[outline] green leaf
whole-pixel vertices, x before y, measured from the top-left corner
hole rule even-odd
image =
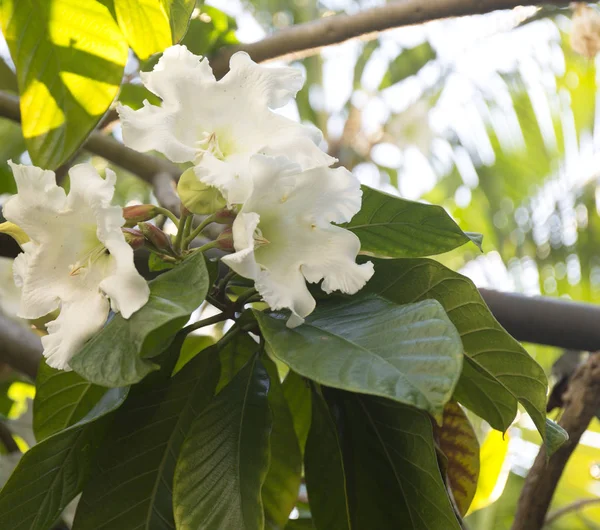
[[[180,354],[173,372],[175,374],[178,372],[197,355],[215,344],[216,340],[213,336],[203,335],[189,334],[185,339],[181,348]]]
[[[119,102],[136,110],[142,108],[144,100],[148,100],[153,105],[159,106],[161,104],[161,100],[144,86],[140,84],[127,83],[122,86],[118,98]]]
[[[301,327],[288,329],[282,316],[271,316],[255,311],[260,328],[274,355],[300,374],[325,385],[355,392],[384,396],[428,411],[435,415],[441,415],[444,405],[450,398],[460,375],[463,355],[460,337],[438,302],[430,300],[415,304],[399,306],[378,297],[367,297],[323,302]]]
[[[474,412],[488,421],[494,428],[505,431],[516,414],[516,399],[523,405],[544,438],[546,420],[545,411],[547,381],[543,370],[521,345],[504,330],[491,313],[471,280],[448,269],[436,261],[425,259],[400,260],[375,260],[375,276],[367,283],[366,290],[398,303],[409,303],[433,298],[441,303],[461,336],[466,354],[463,373],[457,387],[457,397]],[[467,397],[468,403],[463,400]]]
[[[114,387],[134,384],[157,368],[156,364],[145,360],[141,357],[152,357],[167,349],[175,335],[188,320],[190,315],[205,299],[209,284],[209,276],[202,253],[193,253],[177,267],[162,274],[150,282],[150,297],[149,302],[127,320],[118,314],[74,356],[70,363],[71,368],[86,379],[101,386]]]
[[[187,32],[193,11],[196,6],[196,0],[161,0],[166,10],[169,14],[172,39],[173,43],[175,44],[181,41]]]
[[[18,88],[16,75],[12,69],[8,65],[3,58],[0,57],[0,90],[17,93],[18,92]]]
[[[44,168],[55,169],[68,159],[82,143],[106,111],[117,94],[128,55],[127,43],[107,7],[96,1],[76,2],[69,0],[4,0],[0,5],[0,16],[3,32],[15,63],[19,88],[23,135],[33,163]]]
[[[89,413],[107,391],[105,387],[95,385],[84,379],[76,373],[59,370],[49,367],[43,360],[40,365],[36,381],[36,392],[33,405],[33,429],[38,442],[76,423]]]
[[[265,514],[265,528],[276,530],[284,527],[297,500],[301,482],[302,470],[302,456],[294,428],[294,424],[290,410],[288,406],[275,364],[270,359],[266,358],[263,363],[269,375],[270,383],[268,398],[269,407],[272,414],[272,428],[270,438],[270,448],[269,469],[262,488],[262,498]]]
[[[177,192],[183,204],[190,212],[201,215],[205,215],[211,214],[225,207],[227,203],[220,191],[216,187],[210,186],[201,182],[196,175],[193,168],[188,168],[181,176],[177,185]]]
[[[436,52],[427,41],[419,45],[405,50],[399,55],[389,64],[388,69],[379,86],[380,91],[411,76],[416,74],[426,64],[431,60],[436,58]]]
[[[48,530],[66,506],[82,489],[89,477],[94,456],[101,442],[107,426],[107,415],[116,409],[124,402],[127,395],[127,387],[108,391],[90,413],[78,423],[40,442],[24,454],[13,474],[0,493],[0,510],[3,527],[12,530]]]
[[[238,44],[239,42],[235,34],[237,27],[235,19],[216,8],[208,5],[203,5],[198,16],[190,20],[189,29],[182,42],[189,50],[198,55],[210,56],[222,46],[229,45]]]
[[[114,5],[117,21],[131,48],[141,60],[145,60],[153,54],[161,52],[172,44],[171,29],[168,12],[163,2],[154,0],[114,0]]]
[[[290,520],[286,526],[285,525],[285,530],[315,530],[312,519],[306,518],[300,518],[295,520]]]
[[[107,443],[100,451],[97,470],[85,489],[76,514],[75,526],[78,530],[125,529],[170,530],[175,528],[172,507],[172,485],[177,456],[193,421],[212,398],[219,378],[219,364],[217,351],[211,350],[198,355],[172,379],[168,370],[160,374],[154,374],[142,383],[133,387],[131,393],[123,407],[119,410],[107,435]]]
[[[459,530],[460,526],[455,516],[439,470],[434,444],[431,420],[426,413],[382,398],[329,390],[325,388],[324,392],[330,410],[326,413],[326,405],[321,405],[321,420],[310,433],[306,456],[306,480],[314,524],[317,529],[398,528],[409,530]],[[337,462],[337,472],[330,476],[326,457]],[[325,451],[319,444],[319,439],[330,440],[333,439]],[[313,407],[313,418],[318,418]],[[341,462],[343,473],[339,472]],[[322,450],[326,455],[318,455]]]
[[[547,451],[550,456],[565,443],[569,438],[568,433],[559,425],[550,419],[546,418],[546,441]]]
[[[18,192],[12,171],[8,165],[8,160],[18,161],[20,157],[26,149],[21,129],[19,125],[7,119],[0,119],[0,137],[2,140],[0,143],[0,193],[8,193],[13,194]]]
[[[317,392],[312,392],[312,421],[306,444],[304,459],[306,485],[309,496],[310,507],[314,526],[319,530],[335,529],[340,530],[351,530],[353,526],[350,517],[350,502],[346,485],[347,477],[347,472],[343,458],[340,437],[333,417],[325,401]]]
[[[470,241],[480,246],[481,236],[463,232],[442,207],[405,200],[362,185],[363,197],[361,210],[351,221],[343,226],[356,234],[360,239],[362,252],[374,256],[398,258],[403,257],[418,257],[439,254],[452,250]]]
[[[268,403],[269,378],[260,360],[255,356],[211,402],[195,420],[181,450],[175,472],[173,504],[177,529],[188,530],[202,528],[219,529],[258,530],[264,527],[264,516],[261,498],[261,489],[267,474],[269,463],[269,434],[272,426]]]
[[[219,383],[217,387],[217,392],[220,392],[223,388],[227,386],[243,367],[247,365],[251,358],[259,349],[259,345],[246,333],[237,333],[225,346],[221,348],[220,356],[221,366],[221,374]]]
[[[282,385],[285,398],[292,416],[295,430],[301,453],[304,454],[306,442],[311,423],[311,393],[308,381],[294,371],[290,370]]]

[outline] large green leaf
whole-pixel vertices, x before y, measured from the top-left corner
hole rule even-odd
[[[258,530],[263,528],[265,523],[261,495],[261,489],[267,474],[269,462],[269,435],[271,428],[271,417],[268,404],[269,379],[266,370],[256,355],[213,400],[196,419],[182,447],[176,468],[173,494],[175,518],[178,530]]]
[[[145,60],[153,54],[161,52],[172,44],[171,29],[168,11],[162,1],[152,0],[114,0],[114,5],[117,21],[130,46],[140,59]]]
[[[69,363],[72,369],[89,381],[102,386],[112,387],[123,386],[135,383],[157,368],[156,364],[145,360],[141,357],[152,357],[167,349],[175,335],[188,320],[190,315],[205,300],[210,280],[202,253],[193,253],[182,264],[162,274],[150,282],[150,300],[127,320],[118,314],[93,338],[82,349]]]
[[[423,66],[436,57],[436,52],[426,40],[425,42],[412,48],[407,49],[403,51],[389,64],[388,69],[381,82],[379,88],[381,90],[401,81],[408,77],[416,74]]]
[[[457,388],[457,395],[468,399],[468,407],[500,430],[507,430],[516,412],[515,398],[524,406],[543,437],[545,432],[545,411],[547,380],[543,370],[521,345],[504,330],[491,313],[471,280],[445,267],[436,261],[425,259],[375,260],[375,276],[367,284],[366,289],[397,303],[409,303],[432,298],[440,301],[461,336],[465,352],[469,358]]]
[[[12,92],[18,92],[18,88],[16,75],[13,71],[8,65],[3,58],[0,57],[0,90]]]
[[[361,241],[361,251],[371,255],[383,257],[416,257],[434,255],[449,251],[471,241],[480,246],[482,236],[464,233],[442,207],[405,200],[362,185],[363,197],[361,210],[344,227],[355,233]]]
[[[96,1],[52,0],[4,0],[0,5],[0,17],[3,31],[16,67],[19,90],[23,132],[33,164],[53,170],[67,160],[81,144],[107,110],[118,91],[128,54],[127,43],[107,7]]]
[[[196,5],[196,0],[161,0],[166,9],[169,14],[172,40],[174,44],[180,42],[187,32],[192,14]]]
[[[85,489],[77,511],[75,526],[78,530],[127,530],[135,528],[149,530],[175,530],[172,507],[172,492],[173,476],[177,457],[184,439],[193,421],[212,398],[219,378],[218,353],[214,348],[201,353],[186,365],[175,377],[171,378],[168,370],[153,375],[143,382],[133,387],[130,395],[123,407],[119,410],[107,435],[107,444],[101,449],[98,460],[98,469]]]
[[[435,415],[440,415],[446,402],[450,399],[461,372],[463,354],[460,337],[439,303],[433,300],[400,306],[378,297],[365,297],[323,302],[302,326],[292,329],[287,328],[281,315],[270,316],[256,311],[257,319],[266,341],[274,355],[301,375],[328,386],[356,392],[383,396],[424,409]]]
[[[189,29],[182,42],[189,50],[198,55],[211,55],[222,46],[227,45],[231,45],[239,43],[235,33],[237,26],[235,18],[232,17],[212,6],[205,5],[201,7],[201,12],[198,17],[192,18],[189,25]]]
[[[302,468],[302,457],[292,418],[279,377],[276,365],[268,357],[264,362],[271,382],[268,397],[269,407],[272,414],[272,428],[270,438],[270,448],[269,469],[262,490],[262,499],[265,512],[265,528],[276,530],[284,527],[297,500],[301,482]]]
[[[17,189],[12,172],[8,165],[8,160],[18,161],[20,157],[26,148],[21,129],[19,125],[7,119],[0,119],[0,137],[2,141],[0,143],[0,194],[4,193],[8,193],[12,194],[17,193]]]
[[[382,398],[324,389],[329,408],[323,404],[313,408],[314,426],[311,430],[306,456],[306,480],[314,523],[317,530],[337,529],[398,528],[409,530],[459,530],[460,526],[455,516],[439,470],[434,444],[431,420],[426,413]],[[335,464],[334,468],[326,459]]]
[[[287,404],[291,413],[297,438],[302,454],[304,453],[307,438],[311,423],[311,393],[308,381],[291,369],[283,382],[283,390]]]
[[[106,392],[106,388],[91,383],[72,371],[68,372],[51,368],[43,360],[40,365],[36,381],[36,392],[33,407],[33,429],[38,442],[76,423],[92,410]]]
[[[48,530],[66,506],[81,490],[89,477],[94,456],[103,438],[107,425],[107,415],[123,403],[127,394],[127,388],[110,389],[87,416],[78,423],[44,440],[25,453],[9,480],[0,492],[0,508],[2,528],[13,530]]]
[[[314,527],[320,530],[334,529],[339,530],[351,530],[353,527],[351,519],[347,485],[347,473],[342,455],[342,450],[339,432],[329,409],[323,398],[317,392],[313,392],[312,399],[312,421],[308,435],[304,458],[306,484]]]

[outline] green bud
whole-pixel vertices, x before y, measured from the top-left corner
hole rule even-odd
[[[147,240],[158,250],[167,254],[174,255],[174,251],[170,237],[157,227],[150,223],[144,222],[138,224],[138,228]]]
[[[156,206],[149,204],[144,204],[140,205],[135,205],[123,208],[123,216],[126,222],[125,227],[133,227],[139,223],[150,220],[157,216],[159,212]]]
[[[124,227],[122,230],[125,240],[134,250],[136,250],[144,246],[145,238],[141,231],[131,228]]]
[[[189,211],[195,214],[208,215],[226,207],[226,201],[218,189],[207,185],[201,182],[195,174],[192,167],[183,173],[180,178],[178,183],[177,190],[182,203]]]

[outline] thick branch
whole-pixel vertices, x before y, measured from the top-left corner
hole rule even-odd
[[[569,433],[569,440],[553,455],[548,459],[543,445],[527,477],[519,501],[512,530],[538,530],[542,528],[556,487],[569,458],[579,442],[581,437],[600,406],[600,352],[590,355],[587,362],[578,369],[569,382],[568,389],[564,396],[564,411],[559,423]]]
[[[481,14],[503,9],[511,9],[524,4],[548,4],[568,6],[571,0],[551,0],[543,2],[525,2],[519,0],[398,0],[380,7],[372,8],[353,15],[340,15],[327,17],[311,22],[294,26],[276,33],[258,42],[241,46],[222,48],[210,61],[216,76],[221,78],[228,70],[229,57],[237,51],[242,50],[248,52],[255,62],[261,62],[342,42],[368,34],[398,27],[422,23],[442,18]]]
[[[127,147],[110,137],[97,132],[92,132],[82,146],[93,153],[103,157],[113,163],[139,176],[150,183],[157,173],[167,173],[177,178],[181,173],[179,167],[165,160],[135,151]],[[4,92],[0,92],[0,115],[20,123],[19,99]]]
[[[6,363],[13,368],[35,380],[42,355],[42,347],[40,338],[32,332],[19,323],[15,322],[0,314],[0,362]]]

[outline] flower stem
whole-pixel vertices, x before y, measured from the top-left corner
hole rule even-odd
[[[186,238],[184,242],[184,248],[187,248],[192,241],[199,235],[206,226],[214,221],[214,215],[210,215],[204,219]]]
[[[184,234],[188,221],[191,217],[191,215],[187,215],[186,213],[182,213],[182,216],[179,223],[176,238],[174,244],[175,251],[180,253],[183,248],[188,248],[183,246]]]
[[[203,252],[212,248],[214,248],[219,247],[220,243],[219,242],[215,240],[216,241],[211,241],[203,245],[192,250],[192,252]]]
[[[225,313],[220,313],[211,317],[206,318],[197,322],[191,324],[185,327],[184,330],[187,334],[191,332],[204,327],[221,322],[230,318],[230,315],[224,312]]]
[[[239,309],[243,308],[243,307],[247,301],[257,294],[257,293],[256,289],[252,288],[250,289],[249,289],[243,293],[236,299],[235,303],[235,307]]]
[[[175,225],[179,230],[180,221],[171,211],[165,208],[161,207],[156,207],[156,211],[157,211],[161,214],[169,218]]]

